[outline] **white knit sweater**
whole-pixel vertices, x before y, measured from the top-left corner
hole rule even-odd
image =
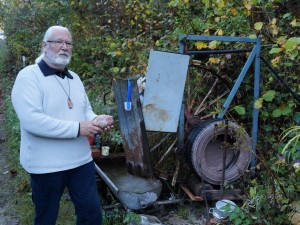
[[[74,79],[69,79],[70,89],[70,97],[74,105],[72,109],[68,108],[67,100],[68,98],[65,92],[69,93],[68,80],[67,76],[63,79],[56,77],[64,88],[64,90],[53,75],[49,76],[44,76],[37,64],[26,67],[20,71],[14,84],[11,97],[13,106],[20,121],[21,136],[20,157],[20,163],[27,172],[37,174],[61,171],[75,168],[91,161],[92,160],[90,147],[85,136],[81,136],[77,137],[79,128],[79,122],[94,119],[97,115],[93,112],[86,94],[83,84],[77,74],[69,70]]]

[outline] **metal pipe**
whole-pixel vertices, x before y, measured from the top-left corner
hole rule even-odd
[[[255,177],[255,170],[257,158],[256,155],[256,149],[258,134],[258,125],[259,113],[259,109],[258,109],[254,107],[253,108],[252,116],[253,114],[252,123],[252,159],[250,164],[251,178]],[[254,88],[253,97],[254,103],[259,97],[260,93],[260,57],[261,43],[262,42],[258,41],[255,47],[257,47],[256,55],[254,61],[255,70],[254,79]]]
[[[249,69],[258,52],[260,51],[260,45],[256,44],[249,56],[240,74],[236,80],[236,81],[232,89],[223,106],[222,112],[219,113],[218,118],[222,119],[232,101],[233,97],[235,96],[238,89],[239,89],[240,85]]]
[[[110,188],[112,188],[115,193],[119,192],[118,191],[118,189],[115,185],[108,177],[100,168],[95,162],[95,169],[98,174]]]
[[[173,199],[175,200],[171,200],[157,201],[152,204],[154,205],[163,205],[170,204],[179,203],[183,201],[182,199]]]
[[[220,201],[223,197],[224,185],[225,177],[226,161],[226,157],[228,141],[228,121],[229,120],[225,119],[225,127],[224,138],[223,147],[224,145],[223,150],[223,156],[222,173],[222,178],[220,190]]]
[[[259,38],[255,38],[241,37],[223,36],[217,36],[193,35],[181,34],[179,37],[180,42],[185,42],[186,40],[197,41],[201,40],[204,41],[217,41],[234,42],[239,42],[254,43],[258,43],[256,42],[260,39]]]
[[[209,55],[210,54],[219,54],[236,53],[241,53],[250,52],[253,50],[251,49],[232,49],[228,50],[210,50],[194,51],[187,51],[186,54],[189,55],[194,55],[196,54],[201,55],[205,54]]]

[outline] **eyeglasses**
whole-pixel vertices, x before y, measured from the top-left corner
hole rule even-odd
[[[54,40],[56,41],[45,41],[51,43],[58,47],[62,47],[65,43],[67,48],[72,48],[73,47],[73,43],[72,42],[68,42],[59,40]]]

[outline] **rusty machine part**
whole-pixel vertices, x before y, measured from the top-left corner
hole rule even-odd
[[[186,142],[187,157],[190,165],[197,175],[208,183],[215,185],[220,185],[223,183],[227,184],[235,181],[242,176],[247,169],[252,159],[252,152],[251,139],[241,126],[232,121],[228,121],[228,127],[225,127],[225,119],[211,119],[213,120],[208,120],[191,129],[188,135]],[[224,152],[226,149],[226,158],[224,162],[223,161]],[[226,144],[224,140],[226,135],[228,135],[228,139]],[[228,134],[224,133],[228,131]]]
[[[204,195],[204,191],[211,190],[215,189],[213,187],[213,186],[207,183],[204,183],[196,174],[192,174],[189,178],[187,184],[187,185],[194,195],[198,196],[202,196]]]

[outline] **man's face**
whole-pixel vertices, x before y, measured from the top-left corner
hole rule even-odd
[[[60,67],[65,67],[70,62],[72,54],[72,43],[70,34],[68,31],[64,30],[56,29],[58,30],[54,30],[51,36],[48,41],[44,42],[44,50],[45,56],[47,60],[50,65],[51,66],[55,68]]]

